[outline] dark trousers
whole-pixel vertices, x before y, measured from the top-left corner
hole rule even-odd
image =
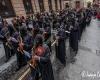
[[[18,68],[20,68],[26,65],[27,64],[25,58],[24,54],[20,53],[21,52],[16,51],[17,63]]]
[[[38,69],[35,69],[30,66],[31,72],[31,74],[32,80],[39,80],[39,73]]]
[[[69,40],[70,46],[74,51],[78,51],[78,40],[79,36],[78,31],[75,31],[71,33]]]
[[[11,55],[11,51],[9,47],[4,43],[3,43],[5,51],[6,61],[8,61],[10,59]]]
[[[58,46],[56,46],[56,56],[62,64],[66,65],[66,53],[65,40],[60,41],[58,42]]]

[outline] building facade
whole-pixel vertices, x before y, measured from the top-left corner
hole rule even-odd
[[[99,7],[100,9],[100,0],[93,0],[93,4],[95,8],[96,6],[96,8]]]
[[[8,17],[23,16],[24,16],[35,13],[36,12],[44,12],[44,11],[48,12],[52,10],[55,11],[64,9],[66,6],[66,4],[70,5],[68,6],[74,8],[78,6],[79,7],[83,7],[84,5],[84,1],[88,1],[86,0],[0,0],[0,16],[8,18]]]
[[[83,7],[87,7],[87,3],[90,2],[92,2],[92,0],[63,0],[63,2],[64,8],[66,4],[69,4],[69,7],[75,8],[79,7],[77,8],[81,7],[79,8]]]
[[[52,10],[56,11],[57,10],[61,10],[63,8],[62,4],[63,6],[62,1],[63,0],[0,0],[0,16],[5,17],[9,17],[20,16],[24,16],[35,13],[36,12],[42,12],[47,11],[48,12]]]

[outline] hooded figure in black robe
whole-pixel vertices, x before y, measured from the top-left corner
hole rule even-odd
[[[66,39],[66,34],[64,29],[60,28],[58,31],[57,38],[58,36],[57,43],[56,50],[57,48],[56,56],[65,67],[66,64],[66,59],[65,61],[66,55],[66,46],[65,48],[66,42],[65,43]]]
[[[71,27],[72,25],[72,27],[70,31],[70,39],[69,37],[70,46],[75,53],[76,54],[78,50],[78,44],[79,32],[79,25],[77,21],[78,20],[73,20]]]

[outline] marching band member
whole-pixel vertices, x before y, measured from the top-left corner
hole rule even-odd
[[[10,47],[9,47],[7,43],[8,43],[8,38],[10,37],[10,33],[8,29],[8,24],[6,20],[4,20],[4,25],[0,32],[0,36],[1,35],[3,39],[3,43],[5,51],[6,58],[6,62],[10,59],[11,55]]]
[[[45,44],[43,44],[43,37],[39,34],[38,34],[35,39],[35,45],[34,49],[33,53],[34,51],[32,58],[32,59],[36,61],[37,66],[35,67],[38,67],[39,71],[40,71],[42,80],[54,80],[53,70],[52,69],[52,65],[50,59],[50,51],[49,47]],[[38,75],[39,77],[39,72]]]

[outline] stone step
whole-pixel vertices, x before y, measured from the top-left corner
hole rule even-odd
[[[4,47],[2,42],[0,40],[0,66],[5,63],[5,58],[6,60],[5,56],[5,52]]]
[[[8,62],[1,65],[0,68],[0,80],[8,80],[11,76],[12,75],[14,74],[17,67],[16,64],[16,56],[15,56],[11,57],[11,58]]]
[[[21,68],[21,69],[16,72],[14,72],[16,73],[12,75],[8,80],[25,80],[26,76],[27,78],[30,71],[29,69],[29,65],[27,65]]]

